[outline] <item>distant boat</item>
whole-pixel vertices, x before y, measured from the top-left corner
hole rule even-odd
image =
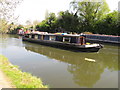
[[[107,35],[93,34],[86,34],[86,40],[90,42],[91,40],[91,42],[95,42],[98,43],[96,42],[104,43],[117,44],[119,45],[120,43],[120,36]]]
[[[25,34],[22,39],[24,40],[22,41],[27,41],[31,42],[45,45],[54,47],[67,49],[76,51],[85,52],[98,52],[102,47],[103,49],[103,45],[99,44],[90,44],[86,43],[85,36],[86,35],[80,35],[64,34],[52,34],[44,33],[46,34],[42,33],[43,34],[39,33],[31,33],[29,34]]]
[[[24,34],[24,30],[23,29],[19,29],[17,34],[21,36],[25,35]]]

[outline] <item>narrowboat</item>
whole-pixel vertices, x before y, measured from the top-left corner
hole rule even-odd
[[[36,33],[32,33],[28,34],[25,34],[22,39],[24,41],[26,41],[40,44],[54,47],[67,49],[68,50],[83,52],[98,52],[102,47],[103,49],[103,45],[94,43],[94,44],[87,43],[89,44],[87,44],[85,39],[85,35],[80,34],[80,35],[64,34],[50,34],[46,33],[42,34]]]
[[[104,43],[113,44],[120,45],[120,36],[107,35],[93,34],[86,34],[86,40],[90,42],[95,42],[95,43],[99,42],[100,43]]]

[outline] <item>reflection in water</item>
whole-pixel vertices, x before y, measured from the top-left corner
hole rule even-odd
[[[82,87],[93,87],[94,83],[95,85],[96,83],[100,78],[102,73],[104,72],[105,68],[107,68],[111,70],[112,71],[117,71],[118,69],[118,62],[117,57],[115,57],[117,54],[116,50],[118,49],[116,48],[112,49],[113,47],[111,46],[110,48],[106,47],[100,52],[98,53],[80,53],[63,50],[61,50],[49,47],[39,45],[30,43],[24,42],[25,46],[26,49],[31,51],[34,52],[39,53],[43,55],[50,57],[48,58],[53,58],[60,61],[61,62],[68,63],[68,69],[67,69],[72,75],[73,73],[73,76],[74,82]],[[95,62],[91,62],[85,61],[85,58],[93,59],[97,61]]]
[[[51,82],[47,84],[49,84],[54,86],[59,85],[56,87],[65,87],[69,86],[67,87],[102,87],[101,85],[102,81],[101,79],[106,79],[106,76],[111,76],[108,74],[112,74],[113,76],[106,80],[102,80],[104,81],[106,81],[106,83],[102,82],[105,84],[107,83],[109,84],[113,84],[114,83],[108,81],[112,81],[113,78],[115,83],[117,82],[115,78],[117,78],[117,76],[114,71],[118,71],[118,48],[117,46],[105,45],[106,46],[102,49],[101,49],[99,53],[85,53],[73,52],[65,50],[58,49],[50,47],[44,46],[37,44],[30,43],[26,42],[22,42],[21,37],[19,37],[11,35],[0,35],[0,49],[4,50],[4,54],[6,53],[9,57],[10,58],[15,60],[11,60],[12,62],[18,64],[16,65],[21,65],[22,69],[27,71],[32,72],[36,75],[40,76],[43,75],[44,78],[49,81],[50,80]],[[56,63],[58,63],[62,62],[62,64],[55,64],[51,62],[57,61],[55,60],[60,61]],[[95,60],[95,62],[85,61],[86,57],[89,60]],[[67,78],[67,75],[70,75],[68,76],[69,78],[67,79],[71,79],[72,77],[72,80],[63,80]],[[113,86],[109,85],[107,86],[110,87],[114,87],[118,86],[114,84]],[[62,74],[57,76],[56,76],[56,72],[60,74]],[[36,54],[36,52],[38,56],[37,57],[32,54]],[[41,56],[43,56],[48,56],[45,58]],[[27,51],[31,51],[33,53],[31,53]],[[16,49],[16,50],[11,49],[13,48]],[[33,56],[33,57],[31,60],[30,58]],[[63,70],[61,71],[56,71],[58,70]],[[59,65],[59,67],[55,66],[58,65]],[[17,49],[18,50],[17,53],[16,52]],[[99,84],[98,86],[95,84]],[[61,77],[60,79],[57,78]],[[14,54],[14,55],[11,54],[15,53]],[[23,59],[24,57],[25,59],[25,60]],[[65,66],[63,64],[64,62]],[[61,80],[62,84],[60,82]],[[47,60],[42,60],[45,59]],[[63,69],[58,69],[61,68]],[[43,72],[42,70],[43,68]],[[47,76],[46,74],[47,72]]]
[[[73,74],[74,78],[74,80],[78,85],[83,86],[92,87],[100,78],[100,76],[104,70],[104,69],[100,64],[96,64],[88,63],[90,64],[83,63],[82,64],[72,65],[68,67],[68,71],[69,71]]]
[[[13,39],[13,35],[4,34],[0,34],[0,47],[2,48],[6,48],[11,45],[18,46],[22,46],[22,41],[21,43],[22,39],[17,39],[17,38],[21,38],[16,35],[14,35],[15,39],[14,37]]]

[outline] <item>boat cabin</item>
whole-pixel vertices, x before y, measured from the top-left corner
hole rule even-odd
[[[72,43],[81,45],[85,45],[86,41],[85,43],[85,36],[83,35],[70,35],[72,34],[63,35],[59,34],[61,35],[51,34],[27,34],[23,37],[39,40],[46,40],[53,41],[57,41],[65,43]]]

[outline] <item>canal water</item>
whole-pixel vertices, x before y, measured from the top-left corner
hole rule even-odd
[[[0,35],[0,54],[2,54],[6,56],[10,61],[12,64],[16,65],[20,66],[19,67],[22,71],[31,73],[31,74],[41,78],[44,83],[45,84],[49,85],[52,88],[117,88],[118,86],[118,46],[108,45],[104,45],[104,48],[102,49],[97,53],[86,53],[76,52],[65,50],[60,49],[41,45],[22,41],[21,37],[13,35]],[[91,59],[95,61],[96,62],[91,62],[86,60]]]

